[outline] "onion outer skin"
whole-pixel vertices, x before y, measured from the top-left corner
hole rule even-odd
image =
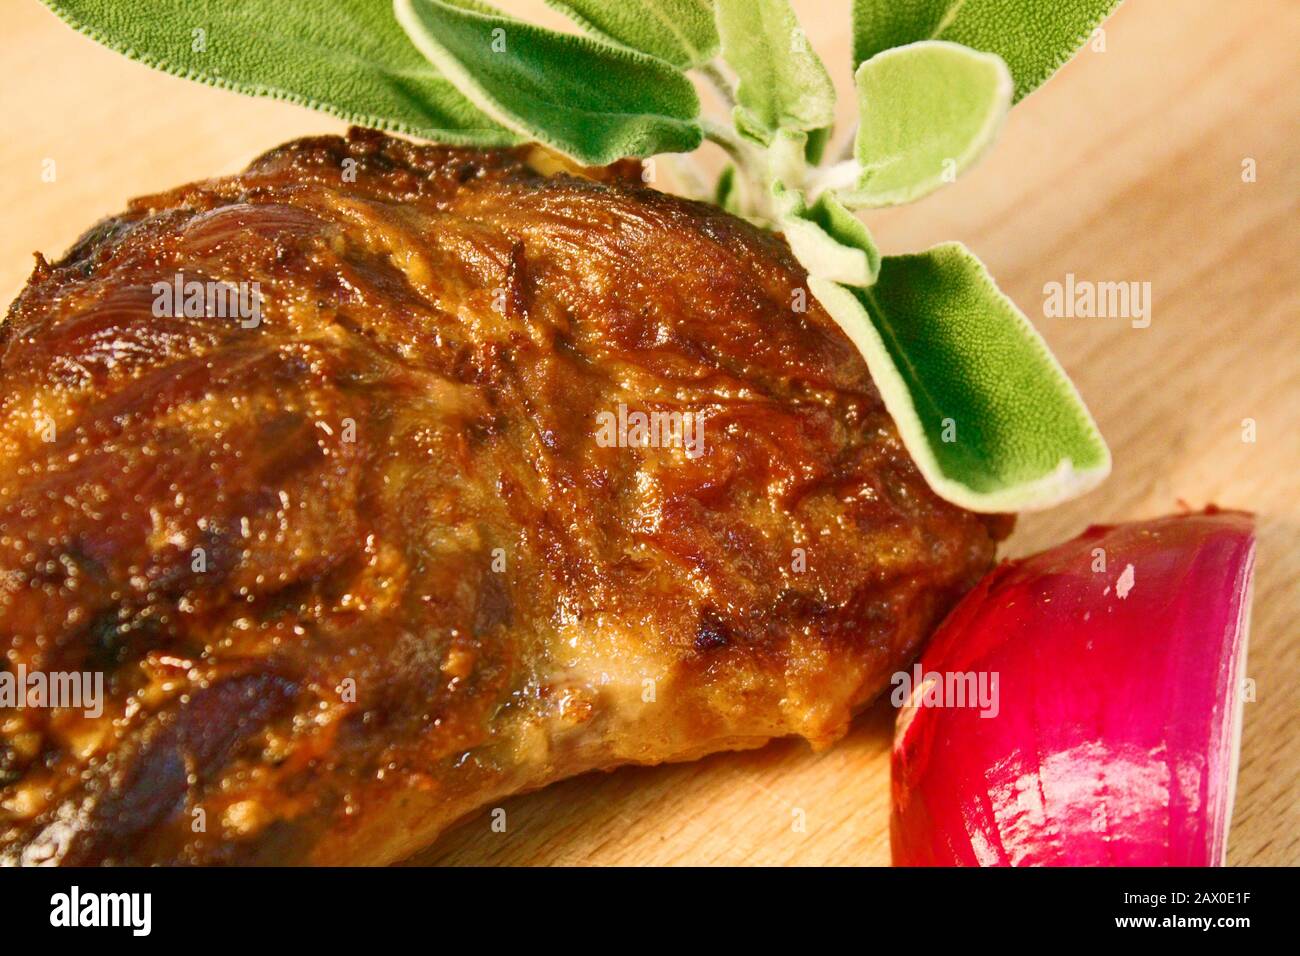
[[[898,715],[891,765],[891,846],[894,865],[1059,865],[1186,866],[1220,865],[1224,862],[1240,738],[1241,696],[1255,547],[1250,513],[1212,510],[1149,521],[1089,528],[1082,536],[1038,555],[998,566],[963,599],[936,633],[920,661],[920,672],[998,674],[998,715],[982,718],[978,707],[915,706],[915,693]],[[1106,569],[1096,571],[1100,547]]]

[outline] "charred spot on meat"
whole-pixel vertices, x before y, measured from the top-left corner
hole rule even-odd
[[[812,297],[784,241],[714,208],[654,192],[617,168],[580,175],[539,173],[528,149],[485,151],[417,145],[354,129],[348,136],[295,141],[263,155],[243,173],[144,198],[91,231],[58,263],[39,262],[0,330],[0,646],[11,669],[104,674],[103,714],[16,706],[0,711],[0,861],[36,863],[385,863],[403,858],[488,801],[590,769],[685,759],[797,733],[819,747],[833,742],[990,562],[1009,521],[971,514],[935,497],[907,455],[859,354]],[[193,283],[256,291],[257,317],[179,304]],[[596,441],[600,417],[623,414],[618,441]],[[699,454],[686,454],[680,422],[699,423]]]

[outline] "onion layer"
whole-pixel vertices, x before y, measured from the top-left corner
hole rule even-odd
[[[1052,550],[996,568],[961,602],[937,632],[916,670],[921,679],[898,715],[892,759],[891,849],[895,865],[1210,865],[1224,862],[1239,746],[1240,706],[1254,550],[1253,519],[1248,513],[1213,511],[1094,529]],[[966,687],[994,687],[996,701],[952,706],[964,679]]]

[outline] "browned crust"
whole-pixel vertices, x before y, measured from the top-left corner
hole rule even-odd
[[[484,801],[593,767],[681,759],[795,732],[822,746],[834,740],[961,593],[988,567],[1006,526],[939,501],[910,462],[859,355],[816,303],[784,242],[720,211],[628,183],[535,174],[520,151],[481,152],[420,145],[356,131],[286,144],[256,160],[245,173],[138,200],[88,233],[58,264],[39,263],[0,331],[0,637],[11,668],[105,672],[109,696],[103,718],[30,708],[0,712],[0,860],[32,862],[388,862],[413,851]],[[603,448],[594,440],[597,413],[627,407],[704,414],[705,454],[690,460],[680,448]],[[261,284],[264,320],[253,330],[228,317],[154,317],[152,283],[184,277]]]

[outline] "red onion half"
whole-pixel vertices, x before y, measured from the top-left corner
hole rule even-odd
[[[892,854],[895,865],[1220,865],[1225,855],[1240,738],[1241,697],[1254,552],[1253,517],[1243,512],[1212,511],[1093,529],[1049,551],[997,567],[962,601],[936,633],[915,672],[921,677],[898,716],[892,758]],[[971,675],[997,691],[993,700],[954,706],[954,689],[976,687]]]

